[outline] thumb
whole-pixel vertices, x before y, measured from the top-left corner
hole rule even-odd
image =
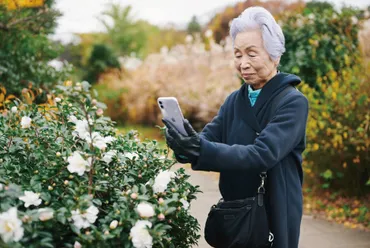
[[[189,136],[197,135],[197,133],[193,128],[187,119],[185,119],[184,122],[184,127],[186,131]]]

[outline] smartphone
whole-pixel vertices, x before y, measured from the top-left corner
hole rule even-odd
[[[159,97],[157,100],[158,105],[165,120],[172,123],[173,125],[177,130],[179,132],[184,136],[188,136],[183,124],[184,124],[184,118],[178,102],[176,98],[174,97]]]

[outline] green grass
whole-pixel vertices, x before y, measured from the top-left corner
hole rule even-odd
[[[145,141],[147,139],[152,140],[156,140],[159,144],[160,148],[166,148],[166,144],[164,136],[159,128],[155,127],[138,125],[127,125],[123,126],[118,126],[117,128],[119,132],[120,133],[124,134],[130,131],[131,130],[137,130],[139,134],[139,137],[141,141]]]

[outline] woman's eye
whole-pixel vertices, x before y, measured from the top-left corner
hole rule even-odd
[[[237,58],[241,58],[243,56],[239,54],[235,54],[236,59]]]
[[[254,54],[248,54],[248,56],[252,57],[256,57],[258,55]]]

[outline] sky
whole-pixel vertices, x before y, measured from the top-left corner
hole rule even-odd
[[[211,19],[214,15],[228,5],[233,5],[238,2],[242,2],[242,0],[56,0],[56,8],[62,12],[63,16],[58,19],[58,25],[55,34],[53,38],[67,42],[73,33],[82,33],[98,31],[104,30],[97,18],[111,3],[117,3],[123,6],[132,5],[132,13],[135,18],[146,20],[155,25],[165,26],[169,24],[173,24],[180,27],[184,27],[195,14],[201,23],[205,23]],[[370,5],[370,0],[328,0],[338,6],[343,4],[356,6],[361,8]]]

